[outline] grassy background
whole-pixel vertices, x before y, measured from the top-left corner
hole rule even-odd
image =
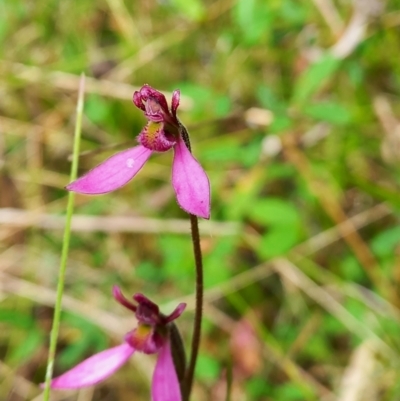
[[[400,128],[399,1],[301,0],[176,0],[162,1],[84,0],[76,1],[0,1],[0,401],[41,400],[38,384],[43,381],[61,246],[69,168],[79,76],[82,70],[88,75],[82,141],[81,174],[134,139],[146,121],[131,101],[132,92],[146,82],[165,93],[180,87],[183,98],[179,116],[190,130],[195,154],[209,174],[212,187],[212,220],[201,225],[206,277],[206,320],[193,400],[225,400],[227,377],[233,375],[231,400],[326,400],[349,401],[399,400],[400,265],[399,192]],[[178,322],[189,345],[193,307],[193,264],[186,215],[177,207],[170,181],[171,153],[153,156],[133,182],[115,193],[96,197],[78,196],[66,285],[65,306],[55,369],[57,375],[91,354],[119,342],[125,333],[135,327],[135,318],[111,299],[111,285],[119,284],[127,295],[142,291],[162,305],[167,314],[177,302],[188,301],[188,310]],[[94,389],[53,393],[53,399],[75,401],[148,400],[153,357],[134,356],[128,366]]]

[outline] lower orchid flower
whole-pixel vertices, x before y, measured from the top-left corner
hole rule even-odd
[[[81,177],[69,184],[66,188],[71,191],[86,194],[101,194],[113,191],[128,183],[140,170],[153,152],[164,152],[173,148],[174,154],[172,169],[172,184],[176,194],[178,204],[188,213],[204,218],[209,219],[210,215],[210,185],[207,175],[199,163],[193,156],[188,148],[188,138],[187,131],[178,119],[176,114],[180,99],[180,90],[173,91],[171,109],[170,111],[164,95],[148,85],[144,85],[140,90],[135,92],[133,98],[133,103],[145,113],[148,123],[137,138],[140,145],[120,152],[112,156]]]
[[[134,312],[138,321],[138,327],[125,336],[125,340],[122,344],[93,355],[65,373],[51,380],[51,389],[77,389],[97,384],[110,376],[124,364],[136,351],[148,354],[158,354],[156,365],[153,375],[151,392],[153,401],[181,401],[180,381],[177,374],[176,363],[171,345],[176,346],[176,330],[173,321],[181,315],[187,304],[180,303],[173,312],[167,316],[160,313],[158,306],[141,294],[134,294],[133,299],[137,302],[136,306],[123,296],[119,288],[115,286],[113,290],[114,298],[125,307]]]

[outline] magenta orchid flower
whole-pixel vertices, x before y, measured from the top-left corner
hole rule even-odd
[[[76,389],[97,384],[110,376],[118,369],[137,351],[147,354],[158,354],[157,360],[152,380],[152,401],[182,401],[179,381],[173,359],[171,347],[170,335],[172,322],[180,316],[186,307],[184,303],[179,304],[173,312],[167,316],[161,313],[158,306],[141,294],[134,294],[133,299],[137,302],[136,306],[123,296],[119,288],[116,285],[113,289],[114,298],[125,307],[134,312],[138,321],[138,327],[127,334],[122,344],[93,355],[62,375],[55,378],[51,381],[51,389]]]
[[[128,183],[140,170],[153,152],[164,152],[173,148],[174,154],[172,169],[172,184],[176,193],[177,201],[181,208],[189,213],[206,219],[210,218],[210,185],[207,175],[199,163],[193,156],[188,148],[188,139],[187,132],[177,117],[177,111],[180,99],[180,91],[176,89],[173,93],[170,111],[164,95],[148,85],[144,85],[140,90],[134,93],[133,100],[134,104],[143,111],[149,121],[137,138],[140,145],[120,152],[112,156],[83,176],[69,184],[66,188],[71,191],[86,194],[101,194],[113,191]]]

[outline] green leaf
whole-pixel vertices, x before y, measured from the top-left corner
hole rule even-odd
[[[285,115],[275,115],[273,120],[268,130],[271,134],[277,134],[288,130],[292,128],[293,124],[292,120],[288,117]]]
[[[257,89],[257,97],[262,105],[273,112],[273,119],[271,124],[268,128],[268,133],[278,133],[290,129],[292,125],[292,120],[288,117],[287,112],[288,107],[286,103],[282,100],[273,92],[271,88],[264,85],[260,85]]]
[[[371,241],[371,245],[373,252],[381,258],[394,257],[395,249],[399,245],[400,241],[400,227],[394,227],[380,233]]]
[[[266,396],[272,393],[272,385],[266,381],[266,377],[252,377],[244,383],[245,389],[246,389],[246,393],[249,397],[249,399],[267,399]]]
[[[259,164],[260,155],[261,151],[261,140],[257,141],[258,140],[254,140],[254,141],[250,143],[245,146],[242,146],[242,151],[240,152],[239,159],[243,164],[246,167],[251,167],[257,164]]]
[[[225,94],[220,94],[215,92],[211,89],[201,85],[198,85],[187,82],[180,82],[175,85],[180,88],[181,92],[195,100],[193,109],[190,112],[194,118],[200,120],[204,118],[210,118],[210,116],[219,117],[223,117],[229,113],[232,107],[231,101],[230,97]]]
[[[315,63],[310,65],[297,80],[294,90],[293,101],[300,104],[308,100],[314,93],[318,91],[323,84],[330,78],[331,78],[340,65],[341,61],[328,53],[323,56]]]
[[[196,377],[202,380],[215,380],[219,375],[220,370],[220,366],[217,360],[205,354],[199,354],[197,361],[196,368]]]
[[[227,96],[219,96],[215,98],[215,112],[217,117],[221,117],[226,116],[229,112],[231,108],[231,99]]]
[[[242,144],[238,138],[234,136],[225,136],[227,137],[222,137],[217,141],[213,142],[203,149],[201,155],[202,161],[210,161],[216,163],[223,164],[227,162],[236,162],[240,157],[242,150]]]
[[[270,110],[276,114],[286,114],[287,106],[273,91],[271,87],[261,84],[256,90],[256,94],[258,99],[262,105],[264,107]]]
[[[10,23],[4,15],[0,14],[0,43],[3,43],[3,39],[5,39],[8,32],[11,24]]]
[[[268,32],[273,20],[273,14],[268,3],[268,2],[253,0],[238,0],[234,9],[234,18],[236,23],[242,31],[242,35],[241,39],[245,44],[252,45],[259,43],[264,35],[264,34]]]
[[[23,312],[18,311],[16,310],[0,309],[0,322],[5,323],[17,328],[27,330],[34,326],[35,322],[32,317]]]
[[[311,358],[327,358],[330,354],[329,345],[325,339],[321,336],[314,336],[312,340],[306,343],[303,349],[304,354]]]
[[[164,235],[157,240],[162,254],[161,260],[163,261],[161,267],[164,271],[165,276],[174,281],[174,283],[184,291],[191,289],[191,285],[194,275],[194,267],[193,257],[191,253],[191,248],[187,246],[187,238],[185,237],[174,235]]]
[[[294,24],[304,24],[307,19],[307,15],[305,7],[305,3],[299,2],[296,0],[282,0],[280,8],[280,13],[281,17],[289,23]]]
[[[349,113],[348,109],[337,103],[328,101],[305,106],[304,109],[304,113],[309,116],[315,119],[321,121],[325,121],[337,125],[344,125],[350,122],[351,118],[351,114]]]
[[[96,353],[106,348],[108,343],[108,338],[98,327],[86,319],[80,316],[68,313],[64,313],[62,319],[63,323],[79,329],[80,335],[59,354],[57,361],[63,367],[68,368],[79,362],[89,353]]]
[[[137,276],[137,277],[145,281],[161,284],[165,279],[165,273],[164,269],[161,268],[156,266],[151,262],[147,261],[143,261],[135,268],[135,272]]]
[[[341,274],[345,279],[351,281],[360,282],[364,279],[365,275],[363,270],[358,261],[352,254],[342,259],[339,266]]]
[[[96,124],[100,124],[109,119],[110,115],[110,110],[108,105],[106,101],[96,95],[88,95],[85,101],[85,113],[89,119],[93,121]]]
[[[91,348],[91,343],[87,337],[83,336],[78,340],[74,342],[63,349],[63,351],[58,355],[57,359],[57,363],[61,366],[65,368],[69,368],[78,363],[84,359],[87,353]]]
[[[43,334],[39,330],[35,329],[27,331],[27,336],[24,340],[20,342],[17,348],[13,349],[10,355],[10,360],[16,363],[20,363],[24,361],[29,360],[34,354],[44,341]]]
[[[302,401],[306,399],[310,399],[312,396],[310,390],[305,390],[305,388],[298,385],[294,383],[287,383],[280,386],[276,386],[274,393],[274,399],[289,401]]]
[[[393,275],[393,265],[396,264],[397,253],[396,250],[398,248],[400,241],[400,227],[393,227],[381,232],[374,237],[370,244],[372,249],[373,253],[379,257],[381,271],[387,278],[392,279]]]
[[[356,86],[359,86],[363,84],[365,77],[365,72],[363,68],[359,62],[355,60],[347,60],[345,67],[346,70],[351,83]]]
[[[189,19],[193,21],[200,21],[205,16],[206,12],[205,6],[201,1],[197,0],[172,0],[172,2],[179,11]]]
[[[280,199],[264,199],[253,204],[249,214],[250,219],[257,224],[265,226],[267,230],[262,237],[256,251],[264,258],[270,258],[282,254],[295,245],[299,238],[300,218],[296,209],[293,205]]]
[[[234,249],[235,244],[233,238],[220,238],[212,251],[204,257],[204,272],[205,288],[213,287],[223,282],[227,281],[230,277],[231,273],[227,266],[228,266],[227,259],[232,256]]]

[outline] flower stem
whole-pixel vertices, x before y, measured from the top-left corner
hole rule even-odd
[[[190,395],[192,388],[194,373],[196,366],[197,356],[199,352],[201,333],[201,324],[203,317],[203,305],[204,285],[203,262],[203,258],[201,252],[199,226],[199,221],[196,215],[190,214],[189,213],[192,236],[194,259],[196,267],[196,307],[194,313],[194,319],[192,343],[189,364],[186,373],[184,386],[185,392],[182,397],[184,401],[189,401]],[[192,152],[192,148],[190,143],[189,134],[183,124],[179,121],[180,128],[180,132],[185,143],[190,152]]]
[[[201,339],[201,329],[203,309],[204,282],[202,252],[200,242],[200,236],[197,216],[190,214],[191,232],[194,255],[195,262],[196,280],[195,316],[191,348],[191,353],[184,383],[184,388],[183,401],[189,401],[193,382],[196,363]],[[189,151],[191,152],[191,147],[189,135],[184,125],[180,123],[180,132],[185,143]]]
[[[44,388],[43,401],[48,401],[50,393],[50,385],[53,373],[55,355],[58,335],[61,317],[62,305],[62,299],[64,288],[65,276],[70,239],[71,229],[71,223],[74,205],[74,192],[68,192],[68,200],[66,214],[66,220],[64,232],[62,250],[59,270],[56,301],[55,303],[53,321],[50,337],[50,341],[48,358]],[[70,177],[71,181],[75,180],[77,177],[80,141],[82,121],[85,77],[82,73],[80,81],[77,105],[77,114],[74,137],[73,154]]]
[[[200,237],[199,233],[198,220],[197,216],[190,214],[191,230],[193,247],[195,260],[196,276],[196,290],[195,311],[195,315],[190,358],[188,368],[186,373],[184,401],[188,401],[190,396],[194,374],[201,338],[201,329],[203,309],[204,277],[203,279],[203,264],[200,243]]]

